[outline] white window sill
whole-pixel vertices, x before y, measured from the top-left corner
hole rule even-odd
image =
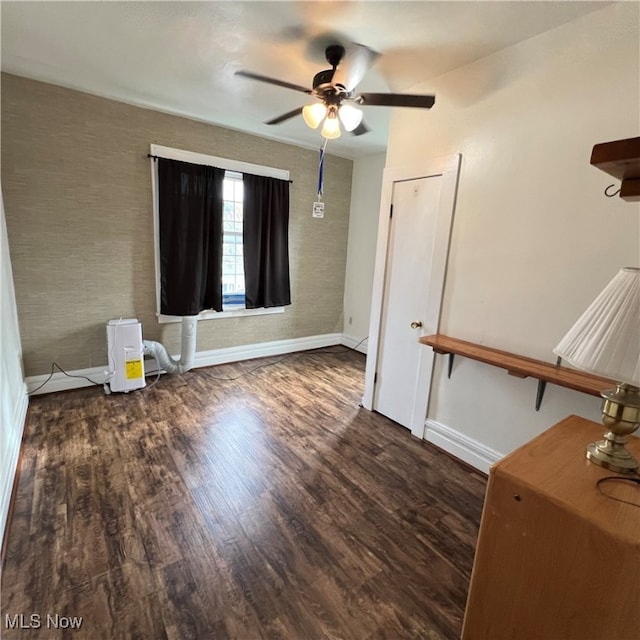
[[[250,316],[265,315],[284,313],[285,307],[278,307],[251,309],[247,309],[239,307],[229,309],[219,312],[208,310],[201,312],[197,317],[198,321]],[[182,321],[182,317],[162,314],[157,315],[159,324],[177,323]]]

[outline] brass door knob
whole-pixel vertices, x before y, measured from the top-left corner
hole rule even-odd
[[[415,321],[410,324],[412,329],[417,329],[422,327],[422,321]]]

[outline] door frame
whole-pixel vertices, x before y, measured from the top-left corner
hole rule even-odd
[[[435,333],[439,330],[441,310],[448,259],[452,225],[461,160],[460,153],[449,156],[433,159],[422,165],[406,167],[390,167],[384,169],[383,176],[374,272],[364,390],[362,405],[366,410],[373,410],[375,379],[378,359],[388,257],[390,225],[390,213],[393,195],[394,183],[442,175],[440,196],[436,211],[436,238],[434,251],[431,257],[431,272],[432,282],[426,303],[428,311],[425,320],[425,326]],[[421,373],[417,382],[418,388],[424,388],[425,392],[410,428],[413,435],[422,439],[424,434],[433,369],[432,365]]]

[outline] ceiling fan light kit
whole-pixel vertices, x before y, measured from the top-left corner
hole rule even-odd
[[[338,111],[340,119],[346,131],[351,132],[359,126],[363,119],[363,114],[362,110],[348,104],[344,104],[340,106]]]
[[[339,119],[338,118],[338,108],[333,105],[328,108],[327,113],[321,133],[322,137],[326,139],[335,139],[341,136]]]
[[[268,121],[269,125],[277,124],[301,114],[309,128],[316,129],[324,122],[320,133],[325,140],[338,138],[341,134],[340,124],[353,135],[361,135],[369,131],[363,121],[363,112],[352,104],[372,106],[431,108],[435,102],[435,95],[412,95],[389,93],[367,93],[355,94],[355,89],[380,54],[363,45],[352,43],[347,50],[340,44],[329,45],[325,51],[326,60],[333,67],[314,74],[312,89],[245,70],[236,71],[236,75],[305,93],[316,98],[317,102],[294,110]]]
[[[302,110],[303,119],[308,126],[313,129],[317,128],[327,115],[327,106],[319,101],[312,104],[304,106]]]

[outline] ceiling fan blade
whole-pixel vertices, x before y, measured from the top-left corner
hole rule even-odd
[[[266,122],[265,124],[270,125],[278,124],[284,121],[294,117],[298,115],[302,114],[302,107],[296,109],[286,113],[271,120]]]
[[[370,129],[366,126],[364,122],[362,121],[355,129],[351,131],[351,134],[355,136],[359,136],[364,134],[368,132]]]
[[[307,94],[311,94],[311,90],[305,87],[284,81],[259,74],[244,70],[237,70],[235,75],[262,82],[302,92]]]
[[[354,100],[361,105],[379,106],[402,107],[431,108],[435,103],[435,95],[429,95],[401,94],[385,93],[362,93]]]
[[[332,85],[340,85],[344,87],[348,93],[354,90],[363,78],[380,54],[377,52],[363,45],[354,43],[348,47],[347,52],[343,60],[338,67],[332,79]]]

